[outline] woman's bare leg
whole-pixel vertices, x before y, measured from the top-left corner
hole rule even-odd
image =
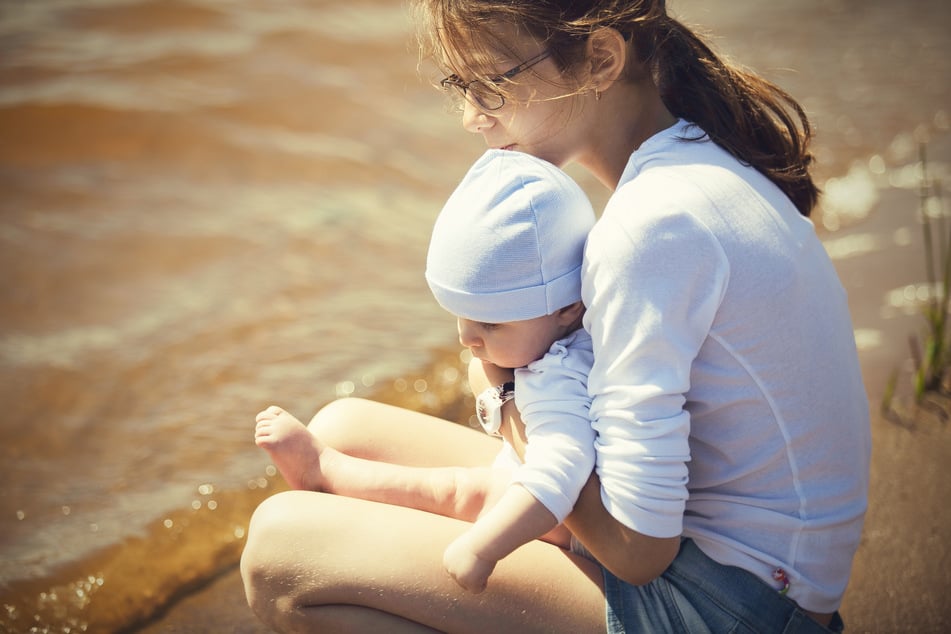
[[[282,631],[385,631],[389,632],[472,631],[598,631],[604,628],[600,569],[592,562],[579,559],[554,546],[535,541],[519,549],[500,564],[486,593],[476,596],[465,592],[448,576],[441,563],[443,549],[469,524],[421,511],[340,496],[306,492],[290,492],[271,497],[255,512],[241,564],[249,603],[266,623]],[[353,456],[423,467],[490,465],[499,449],[499,441],[464,427],[418,413],[360,399],[342,399],[322,409],[307,428],[325,444]]]
[[[279,631],[392,632],[595,632],[604,630],[604,603],[600,568],[594,563],[538,541],[527,544],[499,563],[485,593],[475,596],[461,589],[445,571],[440,560],[446,545],[470,526],[466,523],[417,510],[320,493],[293,491],[272,496],[254,513],[241,566],[250,605],[264,622]]]

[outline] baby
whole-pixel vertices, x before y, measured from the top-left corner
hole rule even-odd
[[[444,491],[454,481],[452,470],[404,467],[348,456],[323,445],[301,422],[280,408],[270,407],[257,415],[256,443],[266,450],[291,487],[323,491],[428,510],[476,521],[446,548],[443,563],[460,586],[481,593],[498,561],[523,544],[547,534],[567,516],[594,467],[594,432],[590,424],[587,376],[593,361],[590,337],[582,327],[581,268],[586,235],[596,220],[589,202],[578,185],[554,165],[522,153],[490,149],[473,165],[437,218],[429,248],[426,277],[436,301],[457,318],[460,342],[472,351],[474,365],[485,364],[487,373],[470,367],[470,376],[498,375],[498,368],[514,369],[514,379],[485,389],[477,395],[477,416],[488,434],[507,436],[492,472],[504,491],[484,498],[494,501],[471,517],[459,517],[458,504],[447,507],[433,498],[432,490]],[[502,426],[502,406],[512,398],[524,422],[526,442],[522,461],[510,441],[513,435]],[[430,486],[442,477],[447,486]],[[512,474],[501,480],[498,473]]]

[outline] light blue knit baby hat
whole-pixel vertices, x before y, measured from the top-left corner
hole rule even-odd
[[[581,299],[581,269],[585,240],[596,218],[587,196],[569,176],[553,164],[524,153],[502,150],[489,150],[472,166],[445,205],[435,222],[427,259],[426,278],[434,296],[441,306],[454,315],[475,321],[494,323],[530,319],[550,314]]]

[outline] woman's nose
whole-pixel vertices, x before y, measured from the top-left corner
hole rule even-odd
[[[494,119],[466,98],[463,103],[462,125],[465,130],[472,133],[480,133],[491,127],[494,123]]]

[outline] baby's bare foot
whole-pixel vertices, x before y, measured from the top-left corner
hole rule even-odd
[[[276,406],[271,406],[256,415],[255,443],[267,452],[290,487],[300,490],[321,491],[322,478],[320,466],[320,456],[324,449],[323,445],[296,417]]]

